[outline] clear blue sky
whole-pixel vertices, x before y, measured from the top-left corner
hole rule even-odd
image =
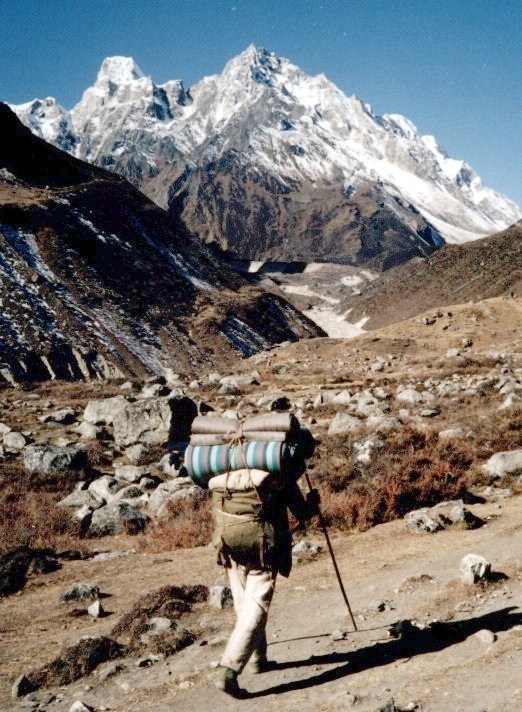
[[[422,133],[433,134],[454,158],[464,158],[475,168],[485,183],[522,204],[522,54],[522,0],[35,0],[0,0],[0,100],[18,104],[36,97],[54,96],[69,109],[79,100],[84,89],[94,82],[99,65],[107,55],[129,55],[158,83],[179,77],[189,86],[208,74],[220,72],[228,59],[244,50],[250,42],[285,56],[311,75],[323,72],[347,94],[356,94],[380,113],[401,113],[413,121]]]

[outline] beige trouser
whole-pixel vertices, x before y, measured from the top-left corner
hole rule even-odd
[[[236,615],[236,623],[221,660],[220,664],[240,673],[250,658],[258,660],[266,657],[266,638],[265,629],[268,611],[275,587],[276,573],[253,568],[230,560],[229,577]]]

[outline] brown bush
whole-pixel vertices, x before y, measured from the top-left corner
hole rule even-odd
[[[138,543],[143,550],[154,552],[160,552],[169,551],[176,548],[189,548],[197,546],[205,546],[210,542],[214,526],[211,504],[210,500],[206,499],[201,501],[193,502],[182,500],[169,505],[167,514],[155,522],[151,523],[146,533],[141,536]]]
[[[50,547],[57,550],[62,550],[68,548],[85,549],[71,524],[69,512],[56,507],[56,502],[64,495],[56,493],[25,491],[13,485],[9,485],[0,490],[0,553],[19,547],[43,548]]]
[[[384,448],[376,452],[368,465],[352,464],[350,454],[352,444],[339,438],[325,438],[319,448],[319,460],[314,467],[321,494],[324,517],[329,524],[344,529],[358,528],[365,529],[376,524],[404,516],[408,511],[424,506],[431,506],[442,500],[466,496],[468,481],[467,476],[474,459],[453,443],[440,442],[436,436],[407,429],[389,433]]]

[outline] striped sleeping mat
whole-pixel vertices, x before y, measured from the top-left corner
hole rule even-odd
[[[185,466],[190,476],[195,483],[204,488],[208,487],[208,481],[212,476],[222,474],[227,472],[246,468],[264,470],[274,474],[281,472],[283,465],[284,450],[288,447],[285,442],[246,442],[235,445],[189,445],[185,452]]]

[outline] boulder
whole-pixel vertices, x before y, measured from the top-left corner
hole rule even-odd
[[[86,506],[90,509],[95,509],[103,505],[103,501],[92,492],[87,489],[84,489],[85,483],[80,481],[71,493],[57,503],[57,506],[64,508],[81,508]]]
[[[367,464],[371,462],[373,451],[384,446],[384,442],[374,435],[372,435],[361,441],[353,443],[354,461],[358,463]]]
[[[45,423],[51,422],[58,423],[62,425],[66,425],[75,422],[76,418],[76,411],[71,408],[66,408],[55,411],[52,413],[48,413],[38,418],[40,422]]]
[[[94,618],[99,618],[103,616],[105,612],[101,603],[98,599],[87,608],[88,615]]]
[[[81,583],[79,584],[75,584],[60,595],[59,601],[63,603],[70,602],[80,602],[92,599],[98,599],[100,594],[100,589],[98,585],[90,583]]]
[[[522,473],[522,449],[518,449],[518,450],[499,452],[490,457],[488,461],[482,466],[486,473],[495,478],[500,478],[506,475],[511,475],[519,473]]]
[[[44,444],[40,445],[34,444],[26,446],[23,452],[25,469],[31,473],[38,473],[51,476],[69,471],[83,472],[87,465],[87,459],[85,451],[77,447],[72,446],[62,447],[49,444]]]
[[[315,398],[313,402],[313,407],[316,408],[333,403],[337,396],[337,391],[321,391]]]
[[[75,700],[69,709],[69,712],[93,712],[93,708],[90,707],[86,705],[80,700]]]
[[[404,519],[407,530],[413,533],[418,534],[434,533],[444,528],[444,523],[441,517],[434,515],[426,508],[412,511],[407,514]]]
[[[413,388],[405,388],[396,394],[397,400],[408,403],[413,404],[424,402],[423,398],[423,394]]]
[[[37,687],[26,675],[22,674],[15,681],[12,686],[11,691],[11,695],[13,699],[18,699],[16,698],[22,697],[36,690]]]
[[[11,432],[12,428],[7,425],[1,422],[0,423],[0,437],[2,437],[7,433]]]
[[[328,435],[341,435],[353,433],[361,427],[362,421],[358,418],[347,413],[340,412],[336,414],[330,424],[328,431]]]
[[[152,470],[151,466],[126,465],[114,466],[115,477],[120,480],[124,481],[127,483],[136,483],[143,477],[149,476],[152,474]]]
[[[7,433],[3,437],[3,445],[6,450],[17,451],[21,450],[25,447],[27,443],[27,439],[23,434],[19,432],[12,431]]]
[[[88,490],[95,497],[103,504],[107,504],[116,492],[124,486],[124,485],[115,478],[109,475],[103,475],[102,477],[98,478],[90,483]]]
[[[157,465],[162,473],[171,477],[178,477],[183,463],[183,458],[180,452],[176,450],[165,454],[161,459]]]
[[[106,399],[92,400],[88,402],[83,415],[83,420],[96,425],[111,425],[117,413],[129,403],[128,399],[121,395]]]
[[[483,643],[489,645],[490,645],[496,641],[496,636],[494,632],[488,629],[482,629],[475,633],[475,637]]]
[[[144,444],[138,443],[140,444],[133,445],[125,449],[124,454],[128,461],[134,464],[138,464],[142,463],[147,454],[149,450]]]
[[[197,406],[193,400],[183,395],[176,395],[167,399],[157,398],[145,399],[132,403],[126,403],[116,414],[113,421],[114,429],[114,438],[117,445],[127,446],[139,443],[150,445],[165,445],[170,441],[188,441],[190,437],[190,430],[192,422],[197,414]]]
[[[475,584],[489,577],[491,570],[491,565],[489,561],[480,555],[472,554],[468,554],[461,559],[460,570],[460,576],[462,581],[467,584]]]
[[[522,402],[522,399],[517,394],[512,392],[507,395],[503,402],[498,408],[498,410],[505,410],[513,407]]]
[[[333,403],[341,405],[346,405],[350,403],[351,399],[351,395],[349,391],[347,390],[343,390],[333,397]]]
[[[113,502],[119,502],[125,500],[134,500],[139,498],[143,496],[144,492],[141,487],[140,487],[135,484],[132,484],[124,487],[115,494],[112,499]]]
[[[403,423],[397,418],[393,416],[386,416],[382,413],[379,415],[372,415],[366,420],[365,424],[368,429],[376,433],[387,433],[393,430],[397,430],[403,428]]]
[[[240,389],[247,387],[251,385],[258,385],[259,381],[251,375],[245,374],[241,374],[237,375],[234,375],[222,377],[219,382],[221,386],[231,386],[235,388]]]
[[[104,536],[119,533],[136,534],[144,530],[149,519],[138,508],[127,502],[115,502],[107,505],[94,511],[88,532],[90,536]]]
[[[146,384],[140,392],[139,397],[142,398],[151,398],[164,397],[170,395],[170,388],[163,384],[157,383],[153,384]]]
[[[83,440],[89,440],[100,439],[103,434],[103,429],[89,422],[85,421],[79,424],[75,429],[75,430],[80,436]]]

